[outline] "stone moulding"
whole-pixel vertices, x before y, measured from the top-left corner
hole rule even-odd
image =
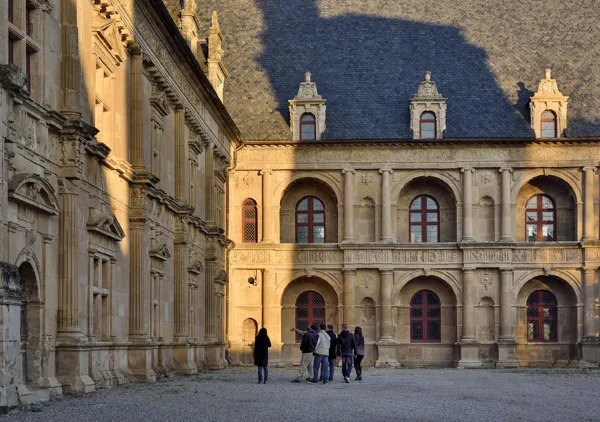
[[[165,243],[158,245],[157,247],[150,250],[149,255],[154,258],[158,259],[162,261],[166,261],[170,259],[171,258],[171,254],[168,249],[168,248]]]
[[[37,174],[27,173],[21,173],[14,176],[9,183],[8,188],[8,197],[10,200],[30,206],[48,215],[58,215],[60,211],[59,202],[50,183]]]
[[[98,216],[92,220],[87,224],[88,231],[94,231],[117,241],[121,241],[125,237],[125,233],[115,216],[111,214],[106,213]]]

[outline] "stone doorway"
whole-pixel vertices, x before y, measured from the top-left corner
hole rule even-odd
[[[254,342],[257,334],[258,326],[257,322],[253,318],[249,318],[244,321],[243,326],[242,353],[242,364],[247,364],[251,365],[254,364],[253,352],[254,348]]]
[[[19,267],[19,271],[23,293],[20,316],[20,342],[21,364],[21,378],[24,383],[36,385],[41,377],[40,343],[41,335],[41,305],[36,274],[32,266],[29,262],[23,262]]]

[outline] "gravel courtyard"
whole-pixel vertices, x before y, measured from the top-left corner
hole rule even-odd
[[[12,414],[2,419],[12,422],[23,421],[221,421],[303,421],[307,420],[332,421],[519,421],[600,421],[600,371],[560,370],[531,370],[385,369],[364,369],[364,381],[343,384],[340,372],[336,373],[336,380],[328,385],[294,384],[290,382],[295,373],[292,369],[272,369],[269,385],[256,385],[255,368],[233,368],[218,372],[208,372],[189,377],[175,377],[152,384],[130,384],[102,391],[90,397],[64,399],[43,407],[41,412],[24,412]]]

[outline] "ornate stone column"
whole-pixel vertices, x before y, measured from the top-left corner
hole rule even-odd
[[[143,103],[144,99],[143,92],[143,82],[144,78],[143,71],[143,57],[141,49],[136,43],[129,47],[130,57],[130,75],[131,79],[130,84],[130,113],[131,147],[131,159],[132,167],[140,169],[144,167],[144,146],[143,127],[144,123],[143,110]]]
[[[513,332],[512,293],[513,271],[510,269],[500,269],[500,331],[498,340],[499,352],[499,357],[497,363],[497,367],[519,367],[519,362],[517,359],[516,348],[517,344]]]
[[[468,169],[462,168],[463,178],[463,232],[462,241],[474,241],[473,232],[473,203],[472,199],[473,195],[472,188],[472,184],[474,169]]]
[[[389,168],[383,168],[378,171],[382,174],[382,205],[381,209],[382,217],[382,232],[380,242],[389,243],[392,241],[391,234],[391,175],[394,171]]]
[[[214,343],[216,340],[216,323],[215,314],[216,310],[215,301],[215,290],[214,281],[216,274],[216,263],[213,261],[207,261],[205,268],[205,343]]]
[[[584,177],[584,213],[583,236],[583,240],[593,240],[598,238],[597,233],[595,233],[594,204],[594,185],[596,169],[595,167],[583,167]]]
[[[354,241],[353,219],[354,215],[354,177],[355,169],[348,168],[341,171],[344,175],[344,234],[343,243],[353,243]]]
[[[580,366],[586,366],[597,367],[600,362],[600,337],[598,334],[598,328],[596,322],[597,315],[596,310],[596,302],[598,295],[597,269],[584,267],[582,270],[584,304],[583,315],[583,336],[581,340],[583,352],[582,361]]]
[[[512,230],[511,205],[511,178],[512,168],[502,168],[499,170],[501,174],[501,241],[513,241]]]
[[[274,234],[273,196],[273,189],[272,185],[273,181],[273,173],[271,169],[265,169],[260,172],[262,179],[262,204],[263,202],[262,211],[263,215],[262,216],[262,243],[275,243]]]
[[[79,53],[78,30],[77,20],[78,14],[78,8],[76,3],[72,1],[62,1],[60,14],[61,20],[61,36],[62,45],[60,58],[61,59],[62,112],[72,119],[77,119],[81,118],[80,104],[81,70],[81,66]]]
[[[206,192],[205,203],[205,218],[208,223],[213,225],[216,224],[216,212],[215,189],[214,162],[214,142],[207,142],[205,150],[205,188]]]
[[[185,111],[182,107],[175,109],[175,160],[176,164],[175,169],[175,197],[177,201],[185,204],[189,204],[189,170],[189,151],[185,136]]]
[[[269,359],[276,363],[281,361],[281,332],[280,321],[281,309],[274,300],[274,294],[276,283],[275,271],[270,268],[265,268],[263,272],[261,291],[262,297],[262,326],[267,329],[272,344]]]
[[[346,324],[350,327],[355,327],[355,296],[356,274],[356,270],[344,270],[344,313],[343,318],[341,322]]]
[[[378,358],[376,362],[376,367],[387,366],[397,366],[397,356],[396,343],[394,339],[392,313],[393,270],[388,269],[380,269],[380,278],[381,276],[380,291],[381,321],[380,326],[380,337],[378,341]]]
[[[475,287],[473,279],[474,275],[474,270],[466,267],[463,271],[462,296],[462,334],[460,342],[461,346],[461,359],[458,364],[459,367],[477,367],[482,365],[478,355],[478,349],[475,334],[474,314],[475,308]]]
[[[63,391],[69,394],[85,394],[95,391],[95,382],[89,377],[88,351],[83,344],[83,334],[79,324],[78,255],[78,238],[79,234],[78,219],[78,187],[74,181],[62,177],[58,182],[61,205],[61,210],[59,216],[59,249],[58,313],[57,336],[58,345],[56,350],[57,372],[57,378],[63,387]]]

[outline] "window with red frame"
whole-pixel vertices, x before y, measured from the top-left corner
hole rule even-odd
[[[420,121],[420,131],[421,139],[436,139],[436,128],[437,124],[436,119],[436,115],[432,112],[425,112],[421,114]]]
[[[315,197],[309,196],[302,199],[297,203],[295,220],[296,224],[296,243],[325,243],[325,208],[322,201]]]
[[[438,296],[434,293],[428,290],[421,290],[414,294],[410,302],[410,328],[411,342],[441,342],[441,304]]]
[[[300,140],[316,140],[316,120],[314,115],[310,113],[304,113],[300,119]]]
[[[541,133],[543,138],[557,138],[557,120],[556,115],[553,111],[547,110],[542,113],[541,122]]]
[[[307,331],[313,323],[326,323],[325,301],[322,295],[313,291],[305,291],[299,295],[296,301],[295,326],[297,330]],[[296,342],[301,342],[302,336],[296,333]]]
[[[527,300],[527,340],[533,342],[557,342],[557,299],[550,291],[544,290],[537,290],[530,294]]]
[[[257,203],[251,198],[244,200],[242,208],[242,216],[243,236],[242,243],[257,243],[258,239],[258,222]]]
[[[426,195],[419,195],[411,203],[409,208],[410,242],[415,243],[434,243],[439,242],[439,206],[437,202],[433,197]]]
[[[552,241],[556,240],[556,212],[555,205],[552,199],[546,195],[538,194],[529,199],[526,205],[525,215],[526,223],[526,237],[528,242],[535,242]]]

